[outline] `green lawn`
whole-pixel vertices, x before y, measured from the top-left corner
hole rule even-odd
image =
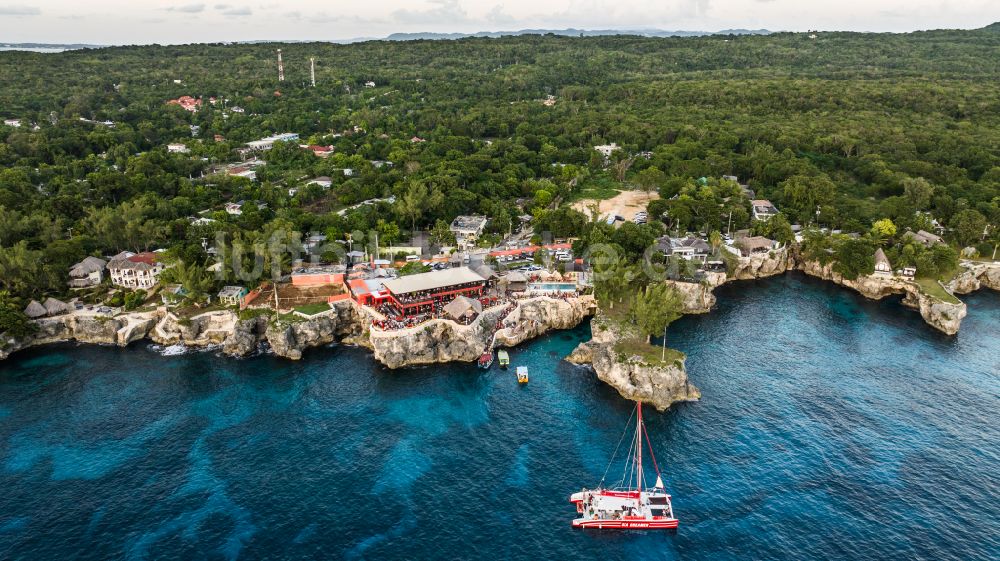
[[[623,190],[623,186],[619,183],[608,178],[600,178],[595,180],[588,180],[583,183],[580,188],[568,196],[565,202],[570,203],[585,199],[604,200],[612,198],[616,196]]]
[[[921,288],[924,293],[948,303],[956,304],[960,303],[960,300],[946,291],[943,287],[939,285],[937,279],[923,278],[918,278],[914,280]]]
[[[666,350],[665,361],[661,361],[662,348],[659,346],[648,344],[644,340],[636,338],[628,338],[617,342],[614,349],[619,355],[623,355],[627,358],[633,356],[638,356],[642,358],[643,362],[652,366],[656,366],[666,364],[672,364],[680,361],[685,358],[684,353],[668,347]]]
[[[294,309],[299,312],[310,316],[331,310],[329,304],[325,303],[314,303],[295,307]]]

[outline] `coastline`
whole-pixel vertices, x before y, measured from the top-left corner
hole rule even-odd
[[[218,347],[228,357],[246,357],[266,344],[275,355],[298,361],[306,350],[339,341],[368,349],[375,360],[389,369],[454,362],[473,362],[489,347],[512,347],[553,330],[571,329],[593,315],[592,339],[581,343],[565,360],[580,365],[589,365],[597,378],[616,389],[626,399],[643,401],[662,411],[679,402],[697,401],[702,393],[688,380],[684,356],[667,363],[653,362],[615,349],[623,336],[602,315],[593,296],[585,295],[570,299],[536,296],[518,301],[513,311],[500,306],[486,310],[467,326],[446,319],[435,319],[414,327],[390,331],[372,328],[370,313],[350,299],[332,304],[330,310],[314,316],[276,321],[265,315],[241,319],[235,310],[212,311],[182,319],[163,306],[154,311],[124,313],[113,317],[74,313],[35,320],[40,330],[28,339],[0,341],[0,360],[27,348],[68,341],[123,346],[145,339],[160,345],[194,348]],[[708,314],[716,303],[714,289],[726,283],[770,277],[795,270],[855,291],[872,301],[902,293],[904,305],[917,310],[927,324],[946,334],[955,336],[967,311],[965,302],[949,303],[924,293],[917,283],[896,277],[861,276],[851,281],[832,271],[832,266],[801,260],[793,247],[740,259],[733,273],[708,273],[701,283],[664,280],[681,294],[685,314]],[[963,270],[947,287],[951,293],[966,294],[984,287],[1000,291],[1000,263],[963,262]]]

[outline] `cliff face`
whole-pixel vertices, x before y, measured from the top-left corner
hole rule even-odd
[[[496,322],[502,310],[490,310],[483,313],[470,325],[460,325],[452,321],[443,319],[432,320],[413,328],[394,331],[370,330],[368,339],[372,347],[375,359],[392,369],[415,365],[439,363],[454,361],[469,362],[476,360],[484,351],[492,335]]]
[[[455,361],[470,362],[477,360],[496,335],[495,346],[513,346],[553,329],[568,329],[576,326],[591,313],[595,305],[593,297],[586,296],[568,300],[540,297],[520,301],[517,308],[504,318],[504,327],[496,331],[497,322],[504,316],[504,308],[486,310],[470,325],[461,325],[449,320],[433,320],[413,328],[395,331],[370,330],[367,338],[376,359],[390,368]]]
[[[796,262],[790,248],[786,247],[766,253],[755,254],[748,257],[740,257],[736,266],[727,275],[726,280],[749,280],[777,275],[795,268]]]
[[[4,359],[15,351],[33,346],[68,341],[125,346],[132,342],[146,337],[155,324],[159,316],[159,312],[143,312],[114,317],[68,314],[50,318],[44,318],[34,321],[39,330],[33,335],[23,340],[5,340],[0,347],[0,359]]]
[[[569,329],[578,325],[596,309],[596,301],[593,296],[587,295],[575,299],[565,300],[542,297],[521,301],[518,307],[505,318],[505,324],[511,325],[496,332],[496,346],[513,347],[527,340],[538,337],[552,329]]]
[[[346,301],[336,303],[331,312],[325,315],[289,324],[268,324],[264,336],[274,353],[280,356],[296,360],[302,358],[302,351],[308,348],[329,344],[359,330],[359,319],[352,304]]]
[[[953,279],[949,285],[950,290],[957,294],[967,294],[978,290],[983,287],[995,290],[1000,290],[1000,263],[995,262],[989,263],[966,261],[962,263],[963,271]]]
[[[591,325],[593,337],[589,342],[581,343],[566,360],[578,364],[591,364],[599,379],[616,389],[623,398],[650,404],[660,411],[667,410],[673,403],[699,400],[702,394],[688,379],[685,368],[685,360],[681,359],[671,363],[649,363],[637,356],[628,356],[614,349],[620,335],[609,321],[598,313]]]
[[[893,277],[861,276],[853,280],[845,279],[833,270],[833,264],[822,265],[815,261],[806,261],[801,264],[801,268],[805,273],[855,290],[867,298],[877,300],[893,294],[904,294],[903,304],[918,310],[927,324],[951,336],[958,332],[962,320],[967,313],[966,305],[962,302],[956,303],[945,302],[924,293],[916,283]]]
[[[683,306],[683,313],[688,314],[701,314],[709,312],[716,302],[716,298],[713,292],[714,286],[711,282],[707,282],[697,283],[666,280],[665,283],[672,288],[680,295]]]

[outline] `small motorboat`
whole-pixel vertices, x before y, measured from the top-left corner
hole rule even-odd
[[[509,356],[506,350],[499,350],[497,354],[498,360],[499,365],[501,369],[506,369],[509,365],[510,361]]]
[[[572,521],[573,528],[646,530],[675,529],[679,523],[672,510],[671,496],[667,493],[642,420],[642,402],[637,404],[637,421],[626,463],[626,470],[619,485],[605,489],[603,477],[596,489],[585,489],[570,496],[570,502],[574,504],[580,516]],[[642,455],[644,436],[656,473],[656,481],[652,487],[645,487]]]
[[[482,354],[478,360],[478,366],[483,369],[489,369],[492,365],[494,361],[494,356],[492,350],[488,350]]]
[[[516,368],[517,379],[519,384],[525,384],[529,382],[528,373],[528,368],[525,366],[520,366]]]

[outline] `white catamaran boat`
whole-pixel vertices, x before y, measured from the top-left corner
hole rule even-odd
[[[571,521],[574,528],[612,529],[675,529],[679,522],[674,516],[670,495],[666,492],[658,466],[648,441],[642,417],[642,402],[637,405],[637,421],[623,475],[619,485],[611,488],[604,488],[604,477],[596,489],[585,489],[571,495],[570,500],[576,507],[581,516]],[[656,474],[655,484],[650,488],[645,486],[642,455],[644,435]],[[628,429],[627,425],[622,441]],[[614,455],[608,469],[614,461]]]

